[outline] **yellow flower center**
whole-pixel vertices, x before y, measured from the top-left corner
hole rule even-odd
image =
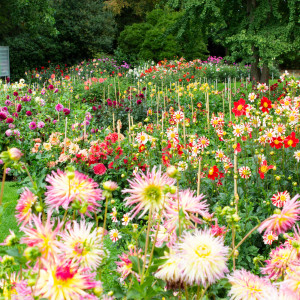
[[[237,110],[241,111],[243,109],[243,105],[240,104],[237,108]]]
[[[211,247],[207,246],[209,245],[201,244],[203,245],[199,245],[196,249],[195,252],[200,258],[204,258],[210,255],[211,253]]]
[[[278,139],[277,141],[276,139],[274,142],[275,145],[278,145],[279,143]]]
[[[263,107],[267,108],[268,107],[268,103],[266,102],[264,102]]]
[[[262,165],[260,169],[262,173],[266,173],[268,171],[268,167],[264,165],[263,167]]]
[[[292,146],[293,144],[293,140],[289,140],[288,143],[289,146]]]
[[[280,201],[286,201],[286,196],[285,195],[281,195],[280,197]]]
[[[209,171],[209,175],[213,175],[214,171],[214,169],[212,167]]]

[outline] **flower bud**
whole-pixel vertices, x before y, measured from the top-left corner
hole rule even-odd
[[[37,246],[33,246],[35,247],[27,247],[24,251],[24,255],[28,261],[33,261],[37,259],[39,256],[40,258],[42,254]]]
[[[12,148],[8,150],[8,153],[11,160],[16,161],[20,160],[21,158],[24,154],[17,148]]]
[[[171,194],[175,194],[177,190],[178,189],[174,186],[171,186],[170,188],[170,192]]]
[[[103,185],[103,189],[111,192],[115,191],[118,187],[118,184],[115,182],[109,180],[109,181],[104,182]]]
[[[36,279],[32,278],[30,278],[29,280],[28,278],[27,284],[30,288],[31,287],[35,286],[36,283]]]
[[[174,166],[169,166],[166,171],[167,175],[172,178],[176,178],[177,177],[179,173],[178,169]]]
[[[4,255],[1,262],[2,264],[5,268],[7,267],[11,267],[14,263],[15,259],[14,261],[14,257],[8,255]]]

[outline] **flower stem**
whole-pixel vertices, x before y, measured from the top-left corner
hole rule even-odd
[[[147,276],[149,268],[151,265],[153,257],[155,246],[156,243],[159,230],[159,228],[161,220],[162,215],[164,208],[165,200],[165,196],[164,194],[164,198],[162,207],[159,213],[159,218],[157,222],[157,226],[155,236],[153,243],[151,252],[149,261],[148,266],[147,272],[146,272],[145,276]]]
[[[261,225],[259,224],[257,225],[248,232],[244,237],[233,249],[229,257],[234,254],[234,251],[238,249],[245,240]]]
[[[152,214],[152,208],[151,206],[149,213],[148,222],[148,226],[146,236],[146,241],[144,254],[144,258],[142,270],[141,284],[142,284],[144,280],[144,276],[146,261],[148,247],[149,241],[149,235],[151,226]]]
[[[104,235],[105,233],[106,221],[107,217],[108,201],[108,197],[106,197],[105,210],[105,212],[103,224],[102,240],[101,243],[103,248]]]
[[[180,214],[180,209],[179,194],[179,182],[177,178],[177,194],[178,210],[178,217],[179,233],[179,238],[181,235],[181,229]]]
[[[0,201],[0,205],[2,205],[3,196],[4,188],[5,181],[6,177],[6,164],[4,164],[3,173],[2,183],[1,188]]]

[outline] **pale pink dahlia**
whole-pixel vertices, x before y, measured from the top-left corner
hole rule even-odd
[[[96,269],[100,264],[103,258],[102,239],[100,235],[97,235],[97,228],[92,229],[94,223],[86,223],[85,220],[81,220],[80,223],[74,221],[68,225],[66,229],[60,234],[62,239],[60,240],[63,244],[61,249],[60,249],[64,256],[69,259],[75,259],[80,262],[82,267],[88,267],[92,269]]]
[[[55,262],[43,260],[43,267],[40,271],[35,290],[35,296],[39,296],[41,298],[45,298],[49,300],[55,300],[62,299],[74,300],[89,299],[89,295],[86,290],[90,290],[98,285],[95,278],[96,274],[90,272],[89,268],[82,268],[78,262],[62,259]]]
[[[195,284],[205,286],[211,284],[224,277],[224,275],[228,270],[226,263],[228,256],[229,248],[225,246],[222,238],[213,236],[210,230],[196,230],[193,233],[189,232],[184,233],[180,242],[177,246],[176,252],[180,261],[179,267],[182,273],[183,281],[191,285]]]
[[[16,207],[16,219],[18,220],[18,224],[23,223],[23,225],[26,225],[27,223],[31,223],[33,215],[32,210],[33,205],[35,204],[38,198],[35,194],[33,194],[27,187],[20,196],[20,198]]]
[[[157,211],[161,208],[164,200],[164,195],[163,190],[166,185],[172,185],[175,183],[175,179],[170,178],[167,174],[163,174],[160,167],[156,172],[156,167],[154,167],[151,172],[148,170],[146,175],[142,172],[136,174],[134,180],[127,180],[130,184],[130,188],[122,191],[124,193],[130,193],[130,196],[125,198],[126,201],[125,206],[131,206],[137,204],[132,210],[131,213],[133,213],[132,218],[136,216],[140,211],[143,211],[140,217],[147,213],[151,209]]]
[[[182,284],[182,272],[179,266],[180,260],[180,259],[177,254],[173,251],[171,251],[166,258],[167,259],[164,264],[160,266],[155,274],[155,277],[160,279],[166,281],[169,288],[175,287]]]
[[[204,195],[195,196],[193,191],[189,190],[179,191],[179,207],[185,215],[184,221],[187,225],[191,225],[191,221],[199,224],[203,222],[197,215],[204,216],[208,211],[208,205],[204,199]],[[165,225],[169,232],[174,230],[178,222],[178,200],[176,196],[169,198],[167,202],[165,213],[165,217],[166,221],[164,225]]]
[[[284,281],[281,282],[281,289],[286,292],[289,297],[288,299],[294,300],[295,299],[300,299],[300,262],[298,262],[298,264],[287,269],[287,273],[285,277]]]
[[[300,196],[296,195],[293,199],[290,200],[285,202],[281,211],[279,211],[271,216],[261,223],[260,227],[258,229],[259,232],[266,230],[266,232],[273,231],[277,234],[283,233],[290,229],[295,223],[297,221],[300,219],[300,202],[296,200],[300,197]]]
[[[229,295],[231,300],[249,300],[262,299],[260,300],[266,299],[271,296],[276,294],[277,292],[268,279],[258,277],[258,276],[251,273],[247,271],[242,269],[243,270],[236,270],[230,275],[228,277],[229,282],[232,286],[230,291],[228,295]]]
[[[37,246],[41,252],[44,258],[55,257],[59,253],[62,246],[62,243],[57,240],[58,234],[63,224],[58,220],[51,220],[51,213],[49,213],[45,224],[42,224],[41,217],[33,216],[32,220],[33,226],[31,227],[26,226],[22,226],[21,229],[26,235],[21,239],[21,243],[25,243],[30,247]],[[56,226],[54,230],[55,223]]]
[[[46,180],[51,185],[46,187],[48,191],[45,193],[46,197],[46,203],[49,205],[51,209],[57,209],[61,206],[66,210],[71,202],[77,201],[81,204],[87,204],[87,211],[96,212],[100,204],[96,201],[102,200],[102,193],[101,189],[98,189],[98,184],[94,180],[90,178],[86,175],[75,171],[75,176],[73,179],[69,179],[66,173],[57,169],[57,173],[52,170],[52,175],[47,175]]]

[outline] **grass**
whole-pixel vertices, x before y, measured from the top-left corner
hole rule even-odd
[[[3,241],[9,233],[9,229],[10,229],[15,232],[16,235],[21,235],[19,232],[19,227],[16,220],[15,215],[15,209],[17,202],[19,196],[17,192],[19,188],[16,182],[5,182],[4,192],[3,196],[3,208],[0,208],[0,242],[4,242]]]

